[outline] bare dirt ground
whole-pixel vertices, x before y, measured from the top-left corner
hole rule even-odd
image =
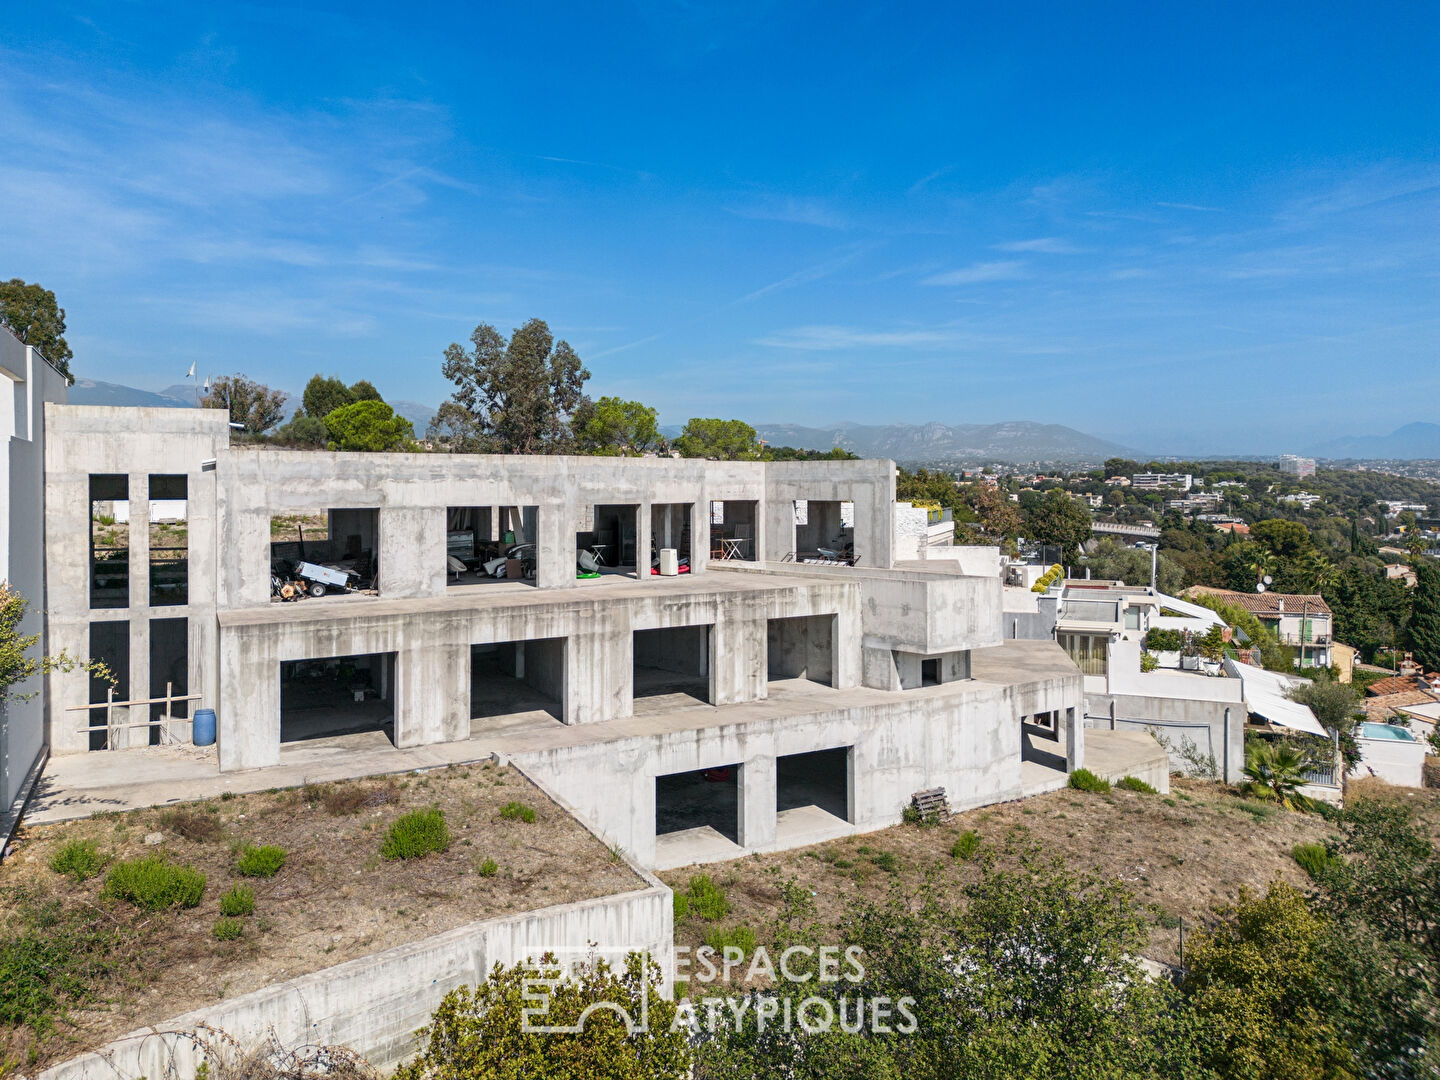
[[[0,1076],[17,1063],[28,1072],[135,1029],[216,1001],[482,919],[645,887],[627,866],[515,770],[489,764],[267,792],[94,817],[62,825],[22,829],[13,855],[0,865],[0,960],[12,935],[29,926],[96,924],[115,930],[114,968],[93,982],[98,1000],[70,1012],[44,1040],[26,1027],[0,1025]],[[51,853],[70,839],[94,840],[111,861],[157,853],[206,874],[204,897],[196,908],[152,913],[101,895],[105,873],[79,884],[49,869]],[[389,825],[404,812],[435,806],[443,810],[453,839],[448,850],[405,861],[385,861],[379,851]],[[212,933],[222,894],[237,883],[254,889],[255,909],[238,940],[221,942]],[[238,849],[245,844],[277,844],[288,853],[284,867],[272,878],[241,878],[235,870]],[[535,810],[535,822],[501,819],[500,809],[515,800]]]
[[[1124,882],[1153,916],[1148,957],[1170,964],[1178,962],[1179,919],[1188,930],[1213,919],[1216,907],[1232,900],[1242,886],[1260,890],[1277,877],[1305,890],[1312,883],[1290,854],[1295,844],[1325,841],[1336,829],[1318,815],[1286,811],[1244,799],[1218,783],[1175,779],[1170,797],[1115,789],[1104,795],[1068,789],[961,814],[944,824],[926,827],[905,825],[793,851],[751,857],[706,868],[679,868],[658,875],[678,891],[697,873],[706,872],[724,889],[733,909],[727,917],[711,924],[691,915],[676,924],[676,943],[696,947],[715,929],[749,927],[764,944],[779,906],[779,883],[789,878],[813,893],[822,921],[833,925],[856,900],[882,901],[897,882],[910,891],[921,889],[928,873],[951,896],[981,875],[977,859],[958,860],[949,853],[959,834],[971,829],[998,853],[1009,839],[1030,839],[1077,870],[1091,869]],[[1359,783],[1351,793],[1406,800],[1421,809],[1433,830],[1440,831],[1440,792],[1415,792]]]

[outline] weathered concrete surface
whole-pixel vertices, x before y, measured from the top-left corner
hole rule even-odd
[[[1107,731],[1091,730],[1086,732],[1085,768],[1112,783],[1130,775],[1144,781],[1163,793],[1169,793],[1170,762],[1165,751],[1146,731]],[[1025,760],[1022,769],[1024,794],[1026,797],[1068,786],[1068,775],[1065,769],[1036,760]],[[1048,749],[1063,761],[1066,753],[1064,736]]]
[[[64,402],[67,391],[66,380],[32,347],[25,345],[5,327],[0,325],[0,582],[6,582],[29,603],[26,615],[16,628],[21,636],[40,634],[39,652],[51,650],[43,614],[49,601],[43,558],[46,445],[44,423],[46,402]],[[0,703],[0,851],[9,838],[19,806],[23,803],[46,750],[46,718],[48,699],[42,679],[37,676],[8,688],[6,700]]]
[[[350,1047],[382,1069],[392,1068],[419,1049],[415,1036],[450,989],[481,982],[496,963],[511,965],[552,951],[561,956],[584,956],[592,949],[613,962],[631,949],[647,951],[659,962],[667,980],[673,970],[673,906],[670,889],[649,876],[647,889],[473,923],[420,941],[339,965],[193,1011],[113,1041],[100,1051],[89,1053],[40,1072],[36,1080],[113,1080],[117,1077],[193,1076],[201,1058],[184,1034],[204,1025],[225,1033],[247,1049],[272,1033],[284,1047],[335,1043]]]

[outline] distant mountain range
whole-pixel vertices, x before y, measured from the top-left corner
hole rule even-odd
[[[785,424],[757,424],[759,435],[773,445],[786,445],[804,449],[827,450],[837,446],[864,457],[889,458],[903,462],[948,461],[1045,462],[1100,462],[1112,456],[1134,457],[1137,452],[1118,444],[1082,433],[1064,425],[1019,421],[990,424],[947,425],[936,422],[917,425],[903,424],[875,426],[844,422],[823,429]]]
[[[1308,453],[1315,457],[1335,459],[1393,459],[1397,460],[1440,459],[1440,424],[1425,422],[1415,422],[1400,427],[1388,435],[1372,436],[1353,436],[1338,438],[1312,448]]]

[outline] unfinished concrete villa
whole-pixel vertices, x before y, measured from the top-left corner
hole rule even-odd
[[[408,753],[447,763],[500,754],[565,800],[589,825],[645,866],[660,868],[810,843],[896,823],[915,792],[943,787],[952,809],[967,808],[1062,784],[1086,755],[1081,672],[1054,642],[1005,640],[996,550],[901,542],[892,461],[727,462],[687,459],[324,453],[233,446],[223,411],[69,406],[50,401],[34,416],[43,429],[43,605],[47,649],[104,661],[116,683],[75,672],[50,675],[39,713],[53,772],[82,757],[117,784],[172,775],[134,769],[168,747],[186,751],[185,773],[236,778],[298,765],[335,774],[349,755],[366,755],[372,772],[415,767]],[[216,747],[201,760],[190,745],[196,712],[214,710]],[[1053,738],[1052,753],[1027,753],[1034,733]]]

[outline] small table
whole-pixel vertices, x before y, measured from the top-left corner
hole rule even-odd
[[[589,549],[595,557],[598,564],[605,566],[604,551],[608,545],[601,543],[596,543],[589,546]]]
[[[743,551],[746,540],[739,538],[721,538],[722,560],[740,560],[744,559]]]

